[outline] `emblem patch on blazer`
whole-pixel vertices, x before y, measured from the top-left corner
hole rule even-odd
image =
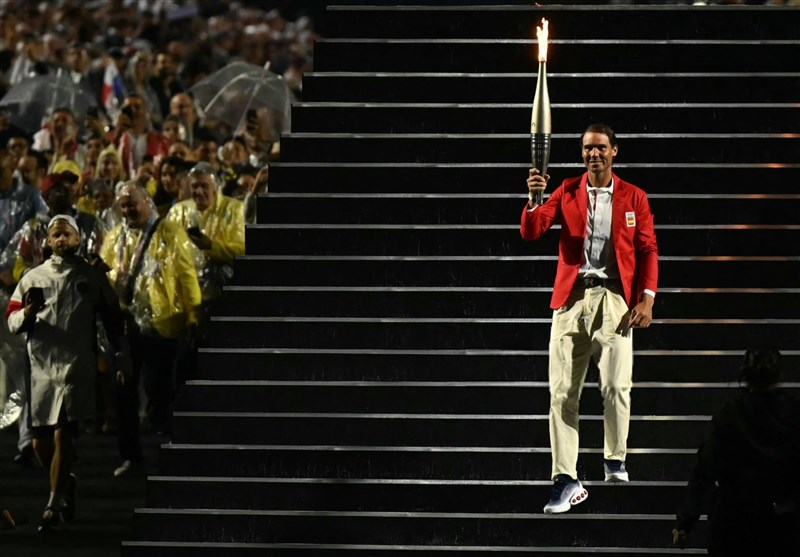
[[[636,226],[635,213],[636,212],[626,212],[625,215],[627,227],[634,227]]]

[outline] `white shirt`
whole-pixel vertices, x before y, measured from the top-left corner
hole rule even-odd
[[[620,278],[611,234],[612,206],[614,184],[613,179],[608,187],[592,188],[587,180],[587,193],[588,197],[587,210],[587,225],[583,248],[583,263],[579,271],[579,277],[596,277],[606,279],[613,279]]]

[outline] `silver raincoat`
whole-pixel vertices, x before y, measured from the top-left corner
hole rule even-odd
[[[96,316],[100,316],[108,332],[112,344],[118,345],[122,330],[122,320],[117,298],[104,274],[79,257],[61,257],[55,255],[23,276],[17,286],[6,311],[9,329],[13,334],[27,333],[27,348],[31,371],[30,392],[32,425],[36,427],[56,424],[63,405],[68,420],[73,421],[93,417],[95,410],[95,377],[97,366],[97,345]],[[35,321],[24,319],[23,294],[33,287],[42,288],[44,295],[44,307],[36,313]]]

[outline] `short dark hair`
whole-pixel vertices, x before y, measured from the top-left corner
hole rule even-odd
[[[170,166],[174,168],[178,173],[188,173],[193,167],[195,163],[190,161],[187,161],[179,157],[175,156],[169,156],[161,160],[159,167],[159,174],[162,168],[166,166]]]
[[[782,357],[779,351],[775,348],[771,346],[765,346],[757,348],[746,350],[740,376],[741,380],[745,382],[752,388],[758,390],[764,390],[776,384],[780,381],[781,364]]]
[[[588,126],[581,135],[580,139],[582,147],[583,143],[583,137],[588,133],[597,133],[605,135],[609,138],[609,143],[612,148],[617,146],[618,144],[616,136],[613,130],[607,124],[601,123],[593,123]]]

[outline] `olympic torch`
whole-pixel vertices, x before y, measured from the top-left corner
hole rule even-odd
[[[546,175],[551,148],[551,120],[550,103],[547,84],[546,64],[547,56],[548,21],[542,18],[542,27],[537,26],[538,54],[539,65],[536,90],[532,107],[531,124],[531,152],[533,166],[539,170],[542,176]],[[535,195],[529,192],[529,200],[538,205],[543,204],[543,192],[539,191]]]

